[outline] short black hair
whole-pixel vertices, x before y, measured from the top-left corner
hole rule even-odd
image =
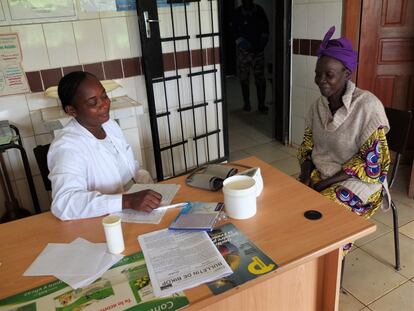
[[[97,79],[97,77],[91,73],[83,71],[76,71],[66,74],[60,81],[58,87],[58,92],[59,98],[62,104],[62,107],[65,111],[65,107],[73,104],[73,100],[81,83],[88,77],[93,77]]]

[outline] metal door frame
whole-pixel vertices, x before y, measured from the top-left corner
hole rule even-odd
[[[161,42],[173,41],[174,46],[175,76],[165,77],[163,70],[162,76],[157,78],[152,78],[149,74],[153,75],[144,56],[144,48],[143,35],[145,28],[143,16],[140,12],[141,8],[142,0],[137,0],[137,9],[143,53],[142,62],[142,69],[145,76],[145,80],[152,137],[154,154],[156,172],[158,181],[165,180],[161,152],[170,151],[172,167],[173,172],[169,177],[174,177],[185,173],[206,163],[199,163],[197,151],[197,140],[202,139],[206,139],[207,145],[207,163],[222,162],[228,159],[229,150],[228,139],[227,107],[225,98],[224,75],[223,65],[219,61],[220,69],[220,78],[221,98],[217,98],[217,71],[215,59],[215,54],[214,37],[218,35],[220,44],[219,53],[220,60],[223,59],[222,51],[221,20],[221,0],[208,0],[210,3],[210,14],[212,29],[211,33],[201,33],[200,0],[166,0],[170,4],[170,8],[173,30],[173,36],[168,38],[160,38],[158,25],[154,25],[154,37],[158,34],[160,51],[162,51],[161,47]],[[181,112],[189,109],[193,109],[194,135],[193,140],[195,141],[196,151],[196,167],[187,167],[187,160],[185,157],[185,146],[188,142],[182,132],[182,140],[177,143],[172,143],[168,105],[168,99],[165,82],[172,80],[177,80],[177,89],[180,97],[180,90],[178,84],[178,80],[182,77],[178,74],[177,61],[176,41],[181,40],[187,40],[188,61],[191,62],[191,52],[189,44],[187,9],[186,3],[196,2],[198,6],[198,15],[200,32],[196,37],[200,39],[201,67],[201,71],[192,72],[192,67],[190,62],[188,67],[190,72],[187,76],[190,78],[190,85],[194,76],[201,75],[203,80],[203,86],[204,102],[195,106],[193,94],[191,106],[182,107],[180,102],[177,111],[181,116]],[[207,131],[207,116],[206,107],[208,104],[205,99],[205,86],[204,75],[214,73],[215,89],[215,98],[214,103],[216,107],[217,123],[219,127],[218,108],[218,103],[222,103],[222,122],[223,128],[210,132]],[[173,7],[173,3],[183,3],[186,17],[186,36],[175,36],[174,26]],[[202,44],[202,39],[208,37],[213,37],[212,53],[213,59],[213,70],[204,70],[204,52]],[[153,83],[163,83],[166,107],[165,113],[157,113],[155,103],[155,96],[153,88]],[[166,117],[169,128],[170,145],[161,148],[157,120],[161,117]],[[175,173],[174,164],[173,148],[182,146],[184,156],[185,168],[184,172]],[[196,136],[196,123],[194,109],[201,108],[204,106],[206,133]],[[208,137],[211,135],[217,135],[218,153],[219,157],[215,159],[210,159]],[[212,1],[217,1],[218,32],[215,32],[213,21],[213,10]],[[220,158],[220,131],[223,131],[223,137],[224,155]],[[152,0],[156,8],[156,15],[151,16],[152,19],[158,19],[157,4],[156,0]],[[161,53],[161,65],[163,68],[162,52]],[[191,85],[191,95],[194,89]],[[181,119],[181,131],[183,124]]]

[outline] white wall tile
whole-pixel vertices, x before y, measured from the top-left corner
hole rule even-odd
[[[326,32],[324,28],[324,8],[327,4],[316,3],[318,4],[309,4],[308,7],[308,23],[307,27],[308,31],[307,38],[312,39],[317,39],[322,40],[325,33]]]
[[[137,117],[138,121],[138,125],[140,136],[140,141],[143,149],[144,148],[148,148],[152,147],[152,139],[150,122],[148,113],[144,113],[144,114]]]
[[[5,33],[6,34],[11,32],[11,27],[9,26],[1,26],[0,28],[0,32],[1,34]]]
[[[116,18],[109,18],[101,19],[102,29],[105,48],[106,55],[106,59],[110,60],[112,59],[127,58],[131,57],[131,52],[128,32],[126,20],[126,17],[118,17]]]
[[[95,19],[99,19],[99,11],[97,12],[88,12],[84,10],[83,9],[82,5],[81,5],[79,0],[76,0],[75,2],[77,14],[78,19],[82,20]]]
[[[44,24],[43,26],[49,57],[51,67],[60,67],[74,65],[79,64],[79,61],[77,53],[75,39],[73,30],[73,26],[72,22],[66,22],[64,23],[54,23]]]
[[[291,139],[292,143],[298,146],[302,143],[305,126],[305,123],[304,118],[293,116],[292,117],[291,135]]]
[[[9,120],[10,123],[15,125],[19,130],[22,137],[33,136],[33,129],[29,114],[29,112],[25,95],[15,95],[13,96],[6,96],[0,97],[0,108],[1,106],[0,115],[0,120]]]
[[[101,25],[99,20],[86,20],[80,21],[73,22],[74,33],[78,52],[79,60],[82,64],[88,63],[92,63],[101,61],[105,60],[105,54],[104,43],[102,35]]]
[[[308,0],[306,1],[310,4],[315,3],[325,3],[334,2],[338,2],[338,0]]]
[[[36,135],[49,133],[49,132],[45,126],[44,125],[44,124],[40,110],[33,110],[35,111],[30,111],[30,117],[32,124],[34,132]]]
[[[139,137],[139,129],[137,128],[130,128],[132,129],[127,129],[123,130],[123,133],[127,141],[131,147],[135,158],[139,163],[143,163],[142,162],[141,148],[140,141],[136,138]]]
[[[160,12],[159,10],[158,14],[159,26],[160,34],[161,38],[172,37],[173,33],[172,34],[171,19],[169,12],[164,12],[166,11]],[[150,18],[152,18],[151,15]]]
[[[54,107],[58,106],[58,102],[57,99],[46,97],[44,96],[43,92],[38,92],[40,93],[32,93],[25,95],[29,109],[30,110],[36,110],[45,108],[50,107]]]
[[[9,149],[7,152],[9,159],[12,171],[13,171],[13,179],[17,180],[26,178],[25,172],[21,155],[19,149]],[[34,159],[33,148],[37,145],[33,136],[22,139],[22,143],[27,155],[28,160],[32,174],[37,174],[39,173],[35,158]]]
[[[305,56],[306,58],[306,81],[307,79],[306,86],[307,88],[319,91],[319,89],[317,85],[316,85],[314,81],[315,75],[315,70],[317,61],[317,57],[311,56]]]
[[[292,88],[292,97],[291,112],[294,116],[303,118],[305,116],[306,104],[306,88],[298,86],[293,85]]]
[[[154,178],[156,177],[156,173],[154,156],[154,152],[152,148],[147,148],[143,149],[143,151],[144,153],[142,167],[149,171],[152,177]]]
[[[126,17],[127,26],[129,38],[130,45],[131,57],[137,57],[142,55],[141,46],[140,32],[138,22],[138,16],[136,15],[132,15]]]
[[[146,91],[145,78],[142,74],[141,76],[138,76],[134,77],[135,85],[135,87],[137,95],[136,101],[141,104],[143,105],[145,111],[146,110],[148,109],[147,95]]]
[[[323,36],[321,38],[322,40],[324,35],[332,25],[336,27],[335,35],[334,33],[333,38],[337,38],[341,37],[342,17],[342,1],[336,1],[332,3],[326,3],[324,6],[324,26],[322,32]]]
[[[131,116],[133,117],[123,118],[118,119],[119,126],[124,130],[124,129],[128,129],[137,128],[137,120],[136,116]]]
[[[293,38],[307,38],[307,30],[308,10],[308,6],[303,4],[296,4],[298,5],[293,5],[292,15],[292,34]]]
[[[23,58],[23,67],[25,71],[30,71],[42,69],[46,69],[50,67],[48,55],[42,26],[41,24],[35,24],[31,25],[25,25],[11,26],[11,31],[18,32],[22,50]]]
[[[307,60],[308,56],[298,55],[293,55],[292,58],[292,84],[297,86],[306,87],[307,85]]]
[[[111,92],[111,97],[123,96],[126,95],[132,99],[136,101],[138,101],[137,99],[137,95],[135,82],[135,78],[131,77],[127,78],[114,80],[121,85],[121,87]]]

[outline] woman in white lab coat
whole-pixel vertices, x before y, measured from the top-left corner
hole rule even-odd
[[[49,178],[52,184],[52,213],[61,220],[67,220],[101,216],[110,213],[118,212],[124,209],[131,209],[148,212],[160,205],[161,195],[151,190],[146,190],[130,194],[122,194],[131,182],[152,183],[149,173],[139,168],[139,164],[134,158],[131,148],[126,141],[120,128],[116,122],[109,119],[110,101],[103,86],[95,76],[86,72],[79,71],[70,73],[62,78],[58,87],[58,92],[64,111],[74,117],[56,136],[49,149],[48,156]]]

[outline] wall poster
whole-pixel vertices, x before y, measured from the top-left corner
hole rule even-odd
[[[11,33],[9,34],[0,34],[0,96],[11,95],[16,94],[25,93],[30,91],[27,81],[25,73],[22,67],[22,56],[19,39],[17,33]]]

